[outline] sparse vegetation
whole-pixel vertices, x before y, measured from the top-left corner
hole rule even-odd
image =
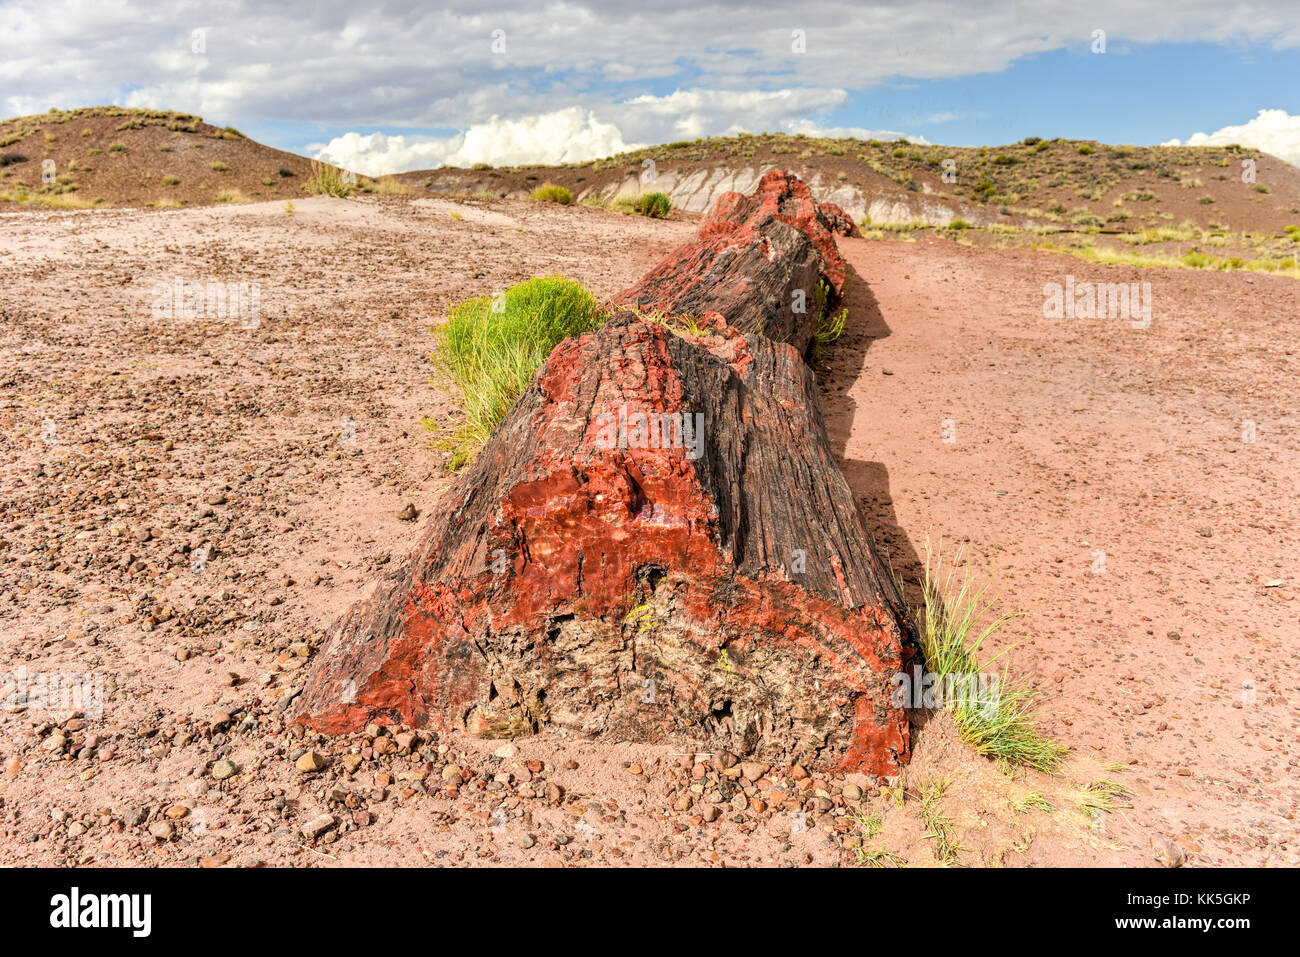
[[[533,190],[530,197],[533,201],[557,203],[563,205],[570,205],[573,201],[571,191],[565,187],[549,183],[547,183]]]
[[[1030,687],[1013,679],[1006,668],[989,673],[1010,648],[983,660],[980,654],[985,643],[1009,622],[1025,614],[1021,611],[993,615],[992,608],[999,594],[990,594],[990,581],[978,581],[968,566],[964,547],[948,562],[939,547],[932,552],[927,542],[923,605],[915,615],[920,644],[927,668],[935,675],[935,686],[957,688],[950,710],[962,739],[978,753],[992,757],[1008,766],[1025,766],[1049,773],[1057,771],[1068,750],[1037,731],[1033,707],[1041,695]],[[989,676],[991,689],[976,679],[981,675]]]
[[[592,294],[578,283],[561,276],[531,278],[496,295],[475,297],[450,309],[446,323],[434,330],[435,348],[431,358],[439,375],[457,390],[465,420],[448,444],[454,469],[468,461],[479,446],[484,443],[554,348],[562,340],[599,327],[605,321]]]
[[[1079,791],[1078,810],[1095,822],[1100,816],[1111,813],[1118,809],[1132,806],[1121,801],[1131,793],[1126,786],[1110,780],[1103,780],[1088,783]]]
[[[819,280],[815,292],[815,307],[817,319],[814,332],[813,345],[813,353],[816,357],[822,348],[837,340],[842,336],[847,318],[847,307],[832,315],[827,312],[830,294],[830,288],[823,280]]]
[[[651,192],[638,197],[635,203],[635,209],[638,214],[652,218],[663,218],[667,216],[671,208],[671,200],[667,195],[661,192]]]
[[[379,195],[410,195],[417,191],[414,188],[390,176],[385,176],[374,182],[370,190]]]
[[[1035,791],[1030,791],[1020,799],[1012,802],[1013,809],[1018,813],[1026,813],[1037,810],[1047,814],[1053,814],[1056,809],[1055,805],[1041,794]]]
[[[934,842],[932,846],[935,858],[946,865],[957,864],[957,853],[962,850],[956,839],[954,825],[951,819],[943,814],[939,803],[950,783],[947,779],[933,779],[919,785],[920,814],[926,833],[925,838]]]
[[[354,191],[354,185],[345,181],[343,172],[339,167],[313,160],[311,164],[311,174],[302,187],[311,195],[326,195],[343,198],[351,196]]]

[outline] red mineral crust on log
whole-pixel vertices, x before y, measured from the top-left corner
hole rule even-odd
[[[829,228],[836,234],[849,238],[862,238],[861,232],[850,216],[835,203],[823,202],[818,207]]]
[[[877,556],[825,436],[812,373],[793,347],[719,325],[702,336],[685,335],[623,313],[597,332],[561,344],[444,502],[412,557],[337,627],[301,698],[298,716],[323,732],[353,731],[376,719],[495,737],[555,732],[610,739],[668,743],[892,775],[910,755],[906,714],[891,702],[890,678],[901,670],[902,602]]]
[[[815,330],[815,291],[819,278],[826,281],[834,298],[839,296],[847,271],[833,234],[859,235],[849,216],[832,203],[816,204],[807,185],[789,172],[771,171],[764,175],[751,196],[733,192],[722,194],[701,226],[697,241],[674,250],[636,285],[614,297],[613,304],[648,313],[701,316],[710,311],[720,312],[732,327],[790,343],[801,353],[806,351]]]

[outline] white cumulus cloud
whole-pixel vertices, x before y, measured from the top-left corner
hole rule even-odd
[[[773,90],[695,89],[679,90],[665,96],[641,95],[618,103],[620,123],[656,139],[694,139],[716,134],[757,133],[788,128],[796,117],[803,117],[845,105],[849,98],[844,89],[788,88]]]
[[[1169,146],[1221,146],[1235,143],[1267,152],[1292,164],[1300,166],[1300,115],[1291,115],[1281,109],[1261,109],[1257,116],[1244,124],[1224,127],[1212,133],[1199,132],[1192,134],[1185,142],[1174,138],[1160,145]]]
[[[618,126],[600,121],[592,111],[574,107],[551,112],[510,119],[493,117],[449,138],[411,138],[379,132],[363,135],[352,131],[332,139],[329,143],[312,145],[315,157],[370,176],[441,166],[468,167],[481,162],[496,166],[582,162],[640,148],[642,144],[626,142]]]
[[[814,137],[847,138],[866,140],[874,139],[884,142],[891,142],[902,139],[917,145],[930,145],[929,141],[922,136],[891,130],[856,127],[828,127],[809,121],[801,120],[787,123],[784,131],[795,134],[803,134]]]

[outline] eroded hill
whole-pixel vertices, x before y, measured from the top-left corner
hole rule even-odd
[[[231,127],[220,128],[187,113],[98,106],[15,118],[0,123],[0,208],[176,207],[302,196],[301,184],[310,176],[311,164],[306,158],[254,142]]]

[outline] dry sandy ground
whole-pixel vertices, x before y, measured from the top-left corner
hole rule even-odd
[[[1077,752],[1130,766],[1118,779],[1133,791],[1132,808],[1106,822],[1107,832],[1122,845],[1147,845],[1153,833],[1178,838],[1195,861],[1263,865],[1300,861],[1295,815],[1300,797],[1298,666],[1300,659],[1300,542],[1296,477],[1300,472],[1300,386],[1296,378],[1300,285],[1281,277],[1104,267],[1049,253],[980,251],[934,239],[905,245],[842,241],[842,248],[860,280],[851,287],[854,327],[834,351],[826,407],[829,429],[843,450],[843,467],[895,568],[914,580],[927,538],[969,543],[972,564],[982,573],[1005,569],[1005,610],[1032,609],[1008,627],[1007,639],[1024,641],[1011,660],[1049,691],[1047,729]],[[1126,319],[1045,319],[1043,285],[1078,282],[1151,282],[1151,326],[1138,330]],[[1255,442],[1242,441],[1245,421],[1254,422]]]
[[[860,862],[935,864],[934,820],[922,821],[917,795],[946,780],[941,802],[966,864],[1156,863],[1151,839],[1172,838],[1190,863],[1296,864],[1297,444],[1294,326],[1300,299],[1293,281],[1259,275],[1104,269],[1054,255],[981,251],[946,243],[842,243],[852,266],[849,330],[821,369],[829,430],[882,547],[905,580],[914,580],[926,535],[968,542],[976,569],[1008,568],[1006,602],[1033,610],[1010,627],[1013,666],[1049,691],[1045,727],[1076,752],[1061,775],[1005,774],[958,743],[944,714],[918,731],[915,761],[896,787],[634,745],[610,746],[545,738],[505,746],[446,734],[322,739],[285,725],[282,715],[330,621],[369,590],[380,565],[403,556],[416,530],[396,516],[408,502],[427,513],[449,481],[420,417],[446,422],[451,403],[428,385],[428,329],[452,302],[543,272],[571,275],[603,297],[629,285],[695,226],[527,204],[311,199],[286,216],[280,204],[166,212],[51,213],[0,217],[0,675],[28,675],[28,704],[0,712],[0,861],[10,864],[593,864],[784,865]],[[1043,320],[1041,285],[1065,277],[1151,280],[1156,304],[1150,329],[1132,330],[1125,321]],[[156,282],[259,282],[262,314],[255,329],[233,318],[155,318]],[[88,672],[105,682],[103,709],[77,717],[39,706],[36,677]],[[1119,781],[1134,793],[1111,815],[1079,809],[1101,780]],[[1035,791],[1052,801],[1053,813],[1024,804]],[[1257,442],[1241,442],[1242,419],[1256,422]]]

